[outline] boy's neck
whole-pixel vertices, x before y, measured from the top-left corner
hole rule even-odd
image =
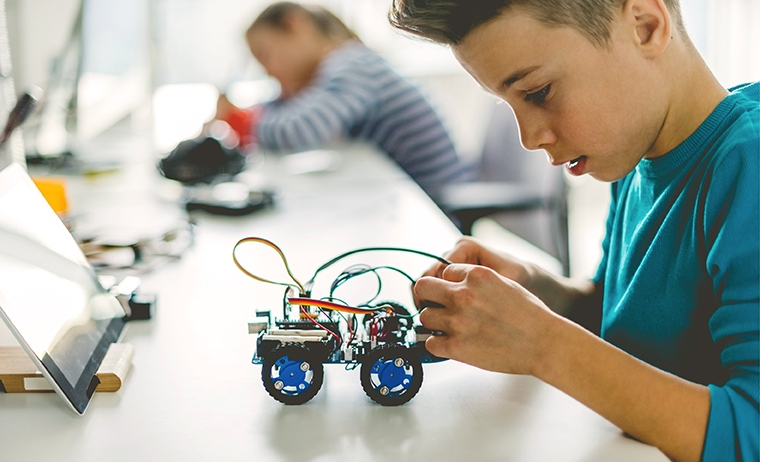
[[[649,158],[655,158],[667,154],[688,138],[708,117],[723,99],[728,95],[728,91],[719,83],[699,54],[691,44],[678,41],[675,52],[676,58],[670,62],[672,79],[670,81],[671,89],[668,110],[659,135],[644,157]]]

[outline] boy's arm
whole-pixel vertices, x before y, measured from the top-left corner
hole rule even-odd
[[[427,340],[426,347],[432,354],[457,360],[489,370],[508,373],[533,375],[569,394],[638,439],[657,446],[670,457],[679,460],[699,460],[704,440],[706,424],[710,408],[710,395],[706,387],[694,384],[657,369],[631,356],[549,309],[543,302],[520,285],[483,266],[453,264],[445,268],[440,278],[424,277],[415,284],[415,292],[418,299],[436,302],[446,308],[427,308],[420,314],[420,321],[428,328],[445,332],[447,336],[434,336]]]
[[[708,323],[712,339],[721,349],[720,359],[729,376],[726,384],[710,385],[711,404],[703,457],[705,461],[734,460],[760,460],[760,280],[760,166],[758,159],[758,109],[751,113],[754,118],[753,124],[746,124],[742,132],[732,134],[733,144],[723,149],[724,154],[714,168],[716,175],[712,178],[698,213],[704,217],[703,227],[706,258],[705,268],[712,282],[712,290],[720,301],[720,305],[711,316]]]
[[[707,387],[690,382],[656,368],[636,358],[569,322],[560,319],[555,321],[545,334],[552,345],[544,353],[543,360],[538,362],[533,375],[574,397],[637,439],[656,446],[672,459],[680,461],[700,461],[710,409],[710,393]]]
[[[531,278],[530,266],[509,264],[487,252],[455,250],[453,256],[467,263],[490,266],[495,272],[481,266],[451,265],[429,275],[442,278],[422,278],[415,286],[415,298],[437,302],[447,309],[425,309],[419,319],[429,328],[446,332],[448,336],[430,338],[426,345],[433,354],[456,359],[490,370],[534,375],[571,395],[640,440],[655,445],[675,460],[759,460],[760,344],[760,249],[758,216],[760,196],[757,150],[732,150],[726,161],[715,168],[729,180],[712,183],[706,198],[695,215],[705,219],[704,235],[707,269],[721,303],[710,319],[709,327],[713,340],[721,349],[721,360],[730,377],[725,384],[706,387],[692,383],[648,365],[547,309],[553,299],[554,309],[574,318],[574,314],[599,309],[596,303],[584,306],[580,301],[602,296],[603,277],[590,292],[568,290],[565,279]],[[552,294],[541,294],[549,289],[557,291]]]
[[[568,319],[574,322],[597,336],[601,336],[602,309],[604,288],[602,283],[594,283],[592,280],[593,288],[593,292],[586,294],[575,299],[561,314]]]
[[[598,335],[600,335],[604,279],[607,263],[607,252],[611,227],[615,217],[618,185],[614,182],[611,186],[611,200],[607,217],[605,238],[602,244],[602,257],[594,278],[590,280],[582,279],[574,279],[553,275],[537,265],[522,261],[511,256],[491,249],[479,241],[468,236],[464,236],[451,251],[443,256],[453,263],[463,263],[486,266],[501,275],[518,283],[537,297],[549,308]],[[422,276],[440,277],[445,266],[437,263]],[[420,302],[415,296],[415,303],[420,307]]]
[[[711,461],[760,459],[758,402],[760,390],[758,324],[760,309],[758,301],[736,301],[720,307],[709,321],[715,342],[722,347],[721,360],[731,376],[725,384],[704,386],[695,384],[655,368],[637,359],[567,322],[555,322],[555,329],[550,328],[545,334],[554,344],[538,365],[534,375],[571,395],[637,438],[654,445],[676,460],[696,460]]]

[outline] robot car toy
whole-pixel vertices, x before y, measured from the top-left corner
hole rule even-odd
[[[414,253],[448,264],[445,259],[420,251],[402,248],[380,247],[357,249],[340,255],[321,266],[308,283],[302,284],[292,275],[282,251],[273,243],[263,238],[249,237],[240,240],[233,250],[233,261],[242,272],[258,281],[286,286],[283,301],[282,318],[273,316],[271,310],[256,312],[257,318],[249,324],[249,333],[257,335],[256,350],[251,363],[262,366],[261,377],[265,389],[276,401],[292,405],[305,403],[314,397],[321,388],[324,377],[324,364],[344,364],[347,370],[360,367],[361,386],[372,401],[385,406],[401,405],[412,399],[420,389],[423,378],[422,364],[444,360],[428,353],[424,345],[427,338],[434,333],[417,322],[417,310],[411,311],[399,303],[390,301],[375,301],[380,293],[382,271],[398,272],[413,283],[414,279],[404,272],[392,266],[353,265],[343,271],[332,283],[327,297],[317,298],[311,296],[315,278],[322,271],[348,256],[362,252],[381,251]],[[249,241],[267,245],[278,252],[293,283],[276,282],[256,276],[242,266],[236,256],[237,247]],[[378,290],[374,297],[358,306],[350,306],[333,296],[336,289],[352,278],[368,274],[377,278]]]

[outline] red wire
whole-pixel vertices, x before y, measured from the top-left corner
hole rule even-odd
[[[314,324],[324,330],[337,339],[339,346],[342,344],[342,339],[336,334],[331,330],[327,328],[320,323],[309,314],[303,307],[304,306],[300,306],[300,309],[303,314],[305,314],[308,319]]]
[[[348,324],[349,331],[351,334],[348,344],[351,345],[355,337],[356,331],[351,328],[351,321],[348,321],[347,319],[347,326]],[[353,319],[354,321],[356,320],[355,315]]]

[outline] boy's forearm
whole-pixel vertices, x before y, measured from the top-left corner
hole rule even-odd
[[[637,439],[656,446],[668,456],[678,461],[699,461],[703,447],[710,406],[710,397],[708,389],[652,367],[562,318],[557,317],[552,326],[544,335],[543,350],[533,375],[563,391],[586,405]]]
[[[596,293],[596,289],[595,285],[592,281],[584,279],[572,279],[552,274],[542,268],[532,264],[529,271],[529,284],[525,286],[528,290],[539,298],[551,309],[558,314],[564,315],[581,300],[586,299],[592,296]]]

